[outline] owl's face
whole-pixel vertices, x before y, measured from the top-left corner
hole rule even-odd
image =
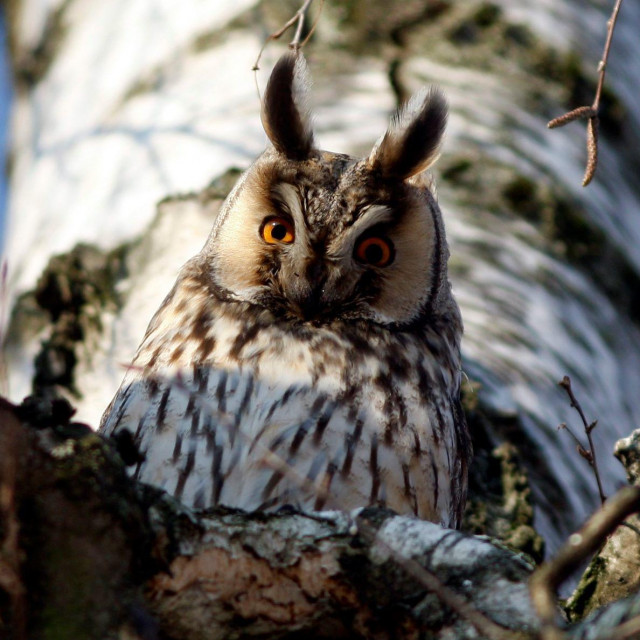
[[[339,318],[345,320],[365,319],[383,324],[408,324],[424,315],[441,287],[447,254],[439,209],[430,191],[424,170],[433,162],[444,128],[447,108],[440,94],[433,91],[414,100],[397,118],[366,160],[315,150],[308,115],[301,109],[300,86],[306,73],[302,57],[291,54],[282,58],[274,69],[265,94],[263,113],[264,127],[274,146],[259,158],[240,181],[223,207],[203,254],[216,285],[234,299],[260,305],[291,321],[324,324]]]

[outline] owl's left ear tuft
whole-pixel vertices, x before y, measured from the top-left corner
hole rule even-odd
[[[308,105],[308,89],[310,82],[306,62],[300,51],[285,54],[278,60],[270,76],[263,99],[261,117],[264,129],[277,151],[294,160],[303,160],[309,156],[313,148],[313,133]]]
[[[405,180],[425,170],[437,160],[440,146],[446,125],[448,112],[447,101],[440,89],[433,87],[418,92],[395,114],[387,131],[375,145],[369,157],[369,165],[373,168],[380,170],[384,176]]]

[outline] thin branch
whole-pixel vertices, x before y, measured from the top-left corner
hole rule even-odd
[[[591,423],[588,422],[580,404],[574,394],[571,385],[571,381],[568,376],[564,376],[562,380],[558,383],[566,392],[570,400],[571,406],[576,409],[583,423],[584,429],[589,443],[589,447],[588,451],[579,445],[579,452],[589,463],[593,469],[598,487],[599,495],[602,504],[604,504],[606,497],[603,490],[601,479],[597,463],[596,452],[591,434],[597,425],[597,419]],[[577,441],[576,436],[564,425],[572,436]]]
[[[591,106],[582,106],[552,120],[547,124],[548,128],[555,128],[564,125],[577,119],[584,118],[588,119],[587,128],[587,146],[588,158],[582,185],[587,186],[591,181],[596,171],[598,156],[598,118],[607,65],[614,31],[622,0],[616,0],[612,13],[607,23],[607,34],[602,57],[598,65],[598,71],[599,75],[594,100]]]
[[[593,458],[590,451],[586,450],[581,442],[570,427],[566,423],[562,423],[556,428],[560,431],[561,430],[565,430],[570,436],[576,444],[576,448],[579,454],[584,458],[591,464],[593,463]]]
[[[607,35],[602,58],[598,66],[599,76],[595,98],[592,106],[597,113],[599,109],[601,96],[604,84],[606,69],[616,22],[622,2],[622,0],[616,0],[611,16],[607,22]]]
[[[607,501],[585,524],[578,532],[569,537],[568,541],[560,550],[555,559],[540,566],[532,575],[530,581],[531,598],[535,608],[542,621],[541,640],[560,640],[565,636],[556,625],[557,608],[555,594],[561,583],[577,569],[584,560],[594,553],[606,538],[630,515],[640,510],[640,488],[629,486],[622,489]]]
[[[259,69],[259,64],[264,51],[270,42],[278,39],[291,27],[295,24],[297,24],[293,39],[288,46],[296,52],[304,47],[312,35],[316,28],[324,5],[324,0],[320,0],[320,8],[312,26],[304,40],[301,42],[302,33],[307,11],[313,0],[305,0],[300,9],[278,30],[270,34],[260,50],[257,58],[252,69],[256,73]]]

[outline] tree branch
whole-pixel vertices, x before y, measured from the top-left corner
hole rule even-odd
[[[554,128],[562,126],[577,119],[584,118],[588,119],[587,126],[587,144],[588,158],[582,185],[587,186],[593,178],[597,167],[598,153],[598,118],[607,65],[614,31],[622,0],[616,0],[612,13],[607,23],[607,34],[602,57],[598,66],[599,75],[594,100],[591,106],[583,106],[566,113],[559,117],[552,120],[547,124],[548,128]]]
[[[560,640],[565,637],[556,624],[556,618],[558,612],[555,593],[562,582],[574,572],[586,558],[593,554],[608,536],[630,515],[640,510],[640,488],[629,486],[622,489],[606,502],[585,524],[579,531],[571,536],[568,541],[560,550],[554,560],[540,566],[531,577],[530,583],[532,600],[542,622],[541,640]]]
[[[557,384],[564,389],[568,396],[570,401],[571,407],[575,408],[581,418],[589,446],[588,450],[584,449],[579,440],[566,424],[561,424],[559,428],[565,428],[577,443],[578,447],[578,452],[588,461],[594,472],[598,488],[601,504],[604,504],[606,497],[603,490],[601,479],[597,463],[596,451],[593,443],[592,432],[597,425],[597,419],[590,423],[588,422],[580,404],[576,398],[573,392],[570,379],[567,375]]]

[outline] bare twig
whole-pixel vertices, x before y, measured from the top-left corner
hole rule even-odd
[[[547,126],[551,128],[562,126],[577,119],[588,118],[587,129],[587,143],[588,159],[582,185],[587,186],[594,176],[597,165],[598,155],[597,139],[599,121],[598,117],[607,64],[611,46],[614,30],[622,0],[616,0],[612,13],[607,23],[607,35],[602,57],[598,66],[599,76],[594,100],[591,106],[582,106],[550,121]]]
[[[307,10],[314,0],[304,0],[303,4],[299,10],[278,30],[269,35],[267,39],[261,48],[255,63],[252,69],[256,73],[259,69],[259,63],[265,49],[270,41],[277,40],[291,27],[296,23],[296,29],[292,40],[288,46],[295,51],[297,51],[304,47],[312,35],[316,28],[324,5],[324,0],[320,0],[320,7],[315,20],[304,40],[301,40]]]
[[[574,394],[571,385],[571,381],[568,376],[564,376],[562,380],[558,383],[566,392],[570,400],[571,406],[576,409],[582,421],[589,444],[589,449],[585,449],[580,443],[578,439],[568,427],[564,423],[559,427],[567,430],[578,444],[578,452],[588,461],[594,472],[599,492],[599,497],[603,505],[607,497],[604,493],[597,463],[596,452],[591,434],[597,425],[597,419],[590,423],[588,422],[580,404]]]
[[[607,501],[586,523],[579,531],[571,536],[568,541],[560,550],[554,560],[542,565],[535,571],[530,580],[530,588],[532,601],[542,621],[541,640],[561,640],[564,636],[555,623],[557,612],[555,593],[560,584],[577,569],[584,560],[594,553],[607,537],[630,515],[640,510],[640,488],[629,486],[622,489]]]

